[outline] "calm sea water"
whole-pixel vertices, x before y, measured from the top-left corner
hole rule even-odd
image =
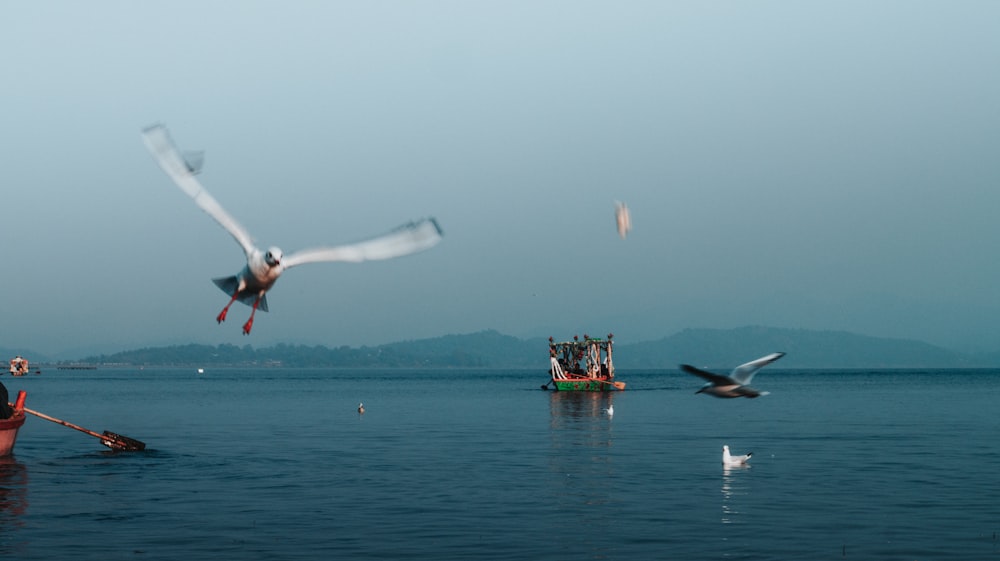
[[[739,560],[1000,559],[1000,371],[800,371],[764,369],[753,385],[772,394],[753,400],[722,400],[694,394],[701,381],[678,371],[620,371],[628,390],[610,395],[541,391],[545,371],[325,370],[170,369],[71,371],[50,369],[37,376],[3,379],[12,396],[26,389],[28,407],[99,432],[109,430],[146,442],[145,453],[113,453],[83,433],[31,416],[20,433],[14,458],[0,466],[0,557],[23,559],[143,560],[446,559],[735,559]],[[753,451],[752,468],[726,471],[720,466],[723,443],[738,453]],[[601,410],[614,403],[615,415],[609,419]],[[355,410],[361,400],[368,411],[361,417]]]

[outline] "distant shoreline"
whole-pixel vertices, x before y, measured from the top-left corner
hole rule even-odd
[[[127,367],[159,366],[289,368],[309,367],[354,369],[359,368],[381,368],[542,369],[548,368],[548,345],[545,338],[522,339],[489,330],[473,333],[391,343],[372,347],[335,347],[280,344],[256,349],[250,346],[192,344],[145,348],[60,361],[39,356],[32,360],[32,366],[43,364],[50,368],[80,370],[120,366]],[[923,368],[976,369],[1000,367],[1000,351],[985,353],[962,353],[915,340],[878,338],[846,332],[748,326],[734,329],[686,329],[659,340],[638,342],[615,341],[614,362],[618,369],[672,369],[682,362],[725,371],[767,352],[786,352],[782,367],[800,369],[919,369]],[[31,354],[19,353],[31,359]]]

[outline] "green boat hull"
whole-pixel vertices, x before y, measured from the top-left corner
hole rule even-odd
[[[557,391],[617,391],[620,389],[615,386],[613,382],[600,381],[596,380],[553,380],[553,384]]]

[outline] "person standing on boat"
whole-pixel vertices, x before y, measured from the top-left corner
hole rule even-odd
[[[9,403],[9,395],[7,389],[1,381],[0,384],[0,419],[8,419],[12,417],[14,412]]]

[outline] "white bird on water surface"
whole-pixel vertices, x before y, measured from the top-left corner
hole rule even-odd
[[[765,394],[748,386],[756,372],[765,366],[781,358],[785,353],[780,352],[770,354],[738,366],[727,376],[716,374],[685,364],[680,365],[681,370],[705,379],[708,383],[695,393],[704,393],[722,398],[732,398],[741,397],[754,398]]]
[[[611,418],[614,414],[614,409],[613,404],[609,404],[609,408],[604,409],[604,412]]]
[[[745,466],[752,455],[752,451],[744,455],[731,455],[728,445],[723,445],[723,449],[722,462],[724,466],[729,467]]]
[[[438,243],[443,236],[435,218],[429,218],[405,225],[385,235],[354,244],[301,250],[285,255],[280,248],[271,247],[265,251],[257,247],[247,230],[226,211],[202,186],[195,176],[200,171],[202,160],[200,153],[181,155],[164,126],[157,124],[142,130],[143,140],[159,165],[170,177],[200,208],[214,219],[235,238],[245,253],[247,264],[237,275],[213,279],[214,283],[232,298],[216,318],[219,323],[223,322],[232,303],[237,300],[252,307],[251,315],[243,327],[243,334],[250,334],[256,310],[268,311],[266,294],[285,270],[295,266],[313,262],[338,261],[356,262],[394,258],[429,249]]]

